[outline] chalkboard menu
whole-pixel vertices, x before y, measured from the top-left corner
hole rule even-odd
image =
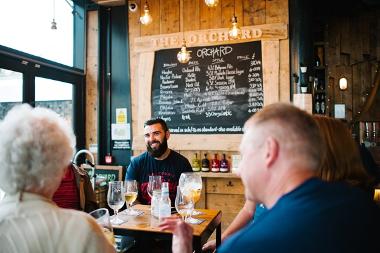
[[[213,46],[188,48],[192,53],[190,62],[186,64],[179,63],[176,55],[180,49],[168,49],[156,51],[155,57],[152,86],[152,111],[153,117],[159,117],[167,121],[171,133],[190,134],[241,133],[245,121],[254,113],[263,107],[263,87],[261,41]]]

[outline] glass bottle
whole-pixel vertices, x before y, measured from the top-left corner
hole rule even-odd
[[[157,191],[153,191],[153,194],[151,202],[151,215],[156,218],[159,218],[159,205],[161,197],[161,191],[155,190]]]
[[[214,154],[214,159],[212,159],[211,164],[211,171],[214,172],[219,172],[220,170],[220,162],[217,157],[217,154]]]
[[[321,95],[320,110],[322,114],[325,114],[325,108],[326,110],[325,105],[325,99],[323,94]]]
[[[220,162],[220,172],[229,172],[229,168],[228,159],[227,161],[226,156],[227,155],[223,154],[223,158]]]
[[[192,160],[192,168],[194,172],[199,172],[201,170],[200,161],[197,157],[197,153],[195,153],[195,157]]]
[[[315,111],[318,115],[320,112],[320,105],[319,96],[317,93],[315,100]]]
[[[171,215],[171,201],[169,197],[169,187],[168,182],[163,182],[162,185],[161,193],[161,197],[159,201],[159,219],[162,220],[163,218],[170,217]]]
[[[202,169],[200,169],[204,172],[209,172],[210,168],[210,162],[207,158],[207,153],[204,154],[204,159],[202,159]]]

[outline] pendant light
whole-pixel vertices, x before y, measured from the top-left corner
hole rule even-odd
[[[189,62],[191,58],[191,57],[190,53],[192,52],[187,50],[185,37],[183,25],[183,20],[181,23],[181,27],[183,35],[183,40],[181,49],[177,54],[177,58],[179,62],[184,64]],[[182,9],[182,13],[183,11],[183,3],[181,7]]]
[[[152,16],[150,14],[149,6],[147,0],[146,0],[144,6],[144,12],[143,16],[140,17],[140,21],[143,25],[147,25],[151,23],[152,21]]]
[[[53,18],[51,24],[51,28],[52,30],[56,30],[57,28],[57,24],[55,20],[55,0],[53,0]]]
[[[209,7],[216,7],[218,4],[219,0],[205,0],[205,4]]]
[[[228,33],[229,34],[229,38],[234,40],[235,39],[239,39],[241,36],[241,29],[239,28],[237,18],[235,14],[235,1],[234,4],[234,13],[232,18],[231,21],[232,26]]]

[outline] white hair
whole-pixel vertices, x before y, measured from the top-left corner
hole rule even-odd
[[[43,108],[33,108],[26,104],[13,107],[0,123],[0,186],[6,193],[13,194],[24,191],[53,194],[59,185],[63,176],[65,169],[69,164],[74,152],[75,142],[75,137],[72,129],[65,120],[56,113],[51,110]]]

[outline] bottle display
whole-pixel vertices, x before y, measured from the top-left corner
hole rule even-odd
[[[319,94],[317,94],[315,98],[315,113],[319,114],[320,112],[320,101]]]
[[[223,154],[223,158],[220,162],[220,172],[225,172],[223,173],[229,172],[229,164],[225,154]]]
[[[159,218],[160,220],[164,218],[172,216],[171,215],[171,201],[169,197],[169,187],[168,182],[163,182],[162,185],[161,193],[161,197],[159,201]]]
[[[214,172],[219,172],[220,170],[220,162],[217,157],[217,154],[214,154],[214,159],[212,159],[211,164],[211,171]]]
[[[210,162],[207,157],[207,153],[204,154],[204,160],[203,158],[201,163],[202,165],[202,169],[200,169],[204,172],[209,172],[210,170]]]
[[[201,166],[200,161],[197,156],[197,153],[195,153],[195,155],[193,159],[192,160],[192,168],[194,172],[199,172],[201,170]]]

